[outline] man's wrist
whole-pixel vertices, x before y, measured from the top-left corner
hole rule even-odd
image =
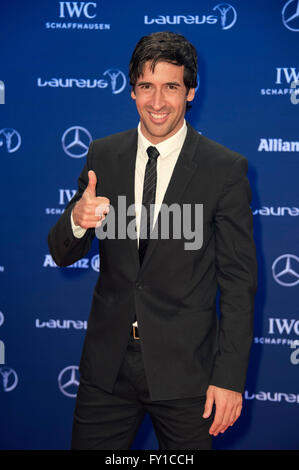
[[[82,228],[80,225],[76,225],[73,212],[74,212],[74,208],[71,213],[71,223],[73,234],[76,238],[82,238],[86,232],[86,229]]]

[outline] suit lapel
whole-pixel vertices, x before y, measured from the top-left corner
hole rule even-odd
[[[191,179],[197,167],[197,162],[195,161],[197,142],[198,144],[198,134],[189,124],[186,138],[173,171],[173,173],[162,203],[168,206],[174,203],[178,203],[181,199],[187,186]],[[151,257],[159,239],[151,239],[148,245],[141,268],[141,270],[145,269],[147,263]],[[156,223],[161,224],[161,210],[158,215]]]
[[[118,168],[120,177],[119,182],[118,194],[126,196],[126,208],[134,204],[135,198],[135,169],[137,150],[137,129],[133,129],[127,137],[123,147],[118,151]],[[140,268],[138,250],[137,239],[134,240],[128,237],[126,237],[134,262],[137,271]]]

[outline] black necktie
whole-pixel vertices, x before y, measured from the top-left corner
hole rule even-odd
[[[159,151],[155,147],[151,146],[147,148],[148,160],[146,167],[144,180],[143,193],[140,227],[139,250],[140,265],[141,265],[144,257],[149,240],[151,231],[153,227],[151,225],[151,220],[153,221],[156,190],[157,178],[157,159],[159,155]]]

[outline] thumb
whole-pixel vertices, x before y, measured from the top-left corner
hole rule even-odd
[[[211,414],[213,406],[214,400],[213,394],[209,393],[207,393],[206,398],[205,406],[203,415],[203,418],[208,418]]]
[[[97,177],[94,171],[92,170],[91,169],[88,173],[89,180],[88,185],[85,191],[89,196],[94,197],[96,196],[96,191]]]

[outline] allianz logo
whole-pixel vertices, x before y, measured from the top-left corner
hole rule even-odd
[[[41,321],[38,317],[35,321],[35,327],[38,328],[62,329],[73,329],[71,328],[78,330],[87,329],[87,321],[75,320],[69,320],[51,319],[47,321]]]
[[[276,206],[278,207],[270,206],[271,207],[266,206],[262,206],[260,209],[256,209],[252,210],[253,215],[270,216],[286,216],[288,215],[293,217],[299,215],[299,209],[298,207],[294,207]]]
[[[298,404],[299,402],[299,394],[290,393],[278,392],[271,392],[259,391],[259,392],[255,394],[253,393],[251,394],[246,390],[244,394],[244,398],[247,400],[267,401],[280,403],[281,402],[294,403]]]
[[[280,138],[260,138],[260,142],[258,148],[258,152],[299,152],[299,141],[287,141]]]
[[[90,267],[96,272],[100,272],[100,261],[99,254],[95,254],[90,260],[87,258],[83,258],[79,260],[71,265],[67,266],[66,265],[66,269],[71,268],[87,269]],[[50,254],[46,254],[44,260],[43,267],[46,268],[50,267],[51,268],[58,268],[57,264],[55,262]]]
[[[88,269],[89,267],[89,259],[87,258],[82,258],[82,259],[69,266],[66,267],[69,268],[77,268]],[[58,267],[57,265],[50,254],[46,254],[45,257],[43,265],[43,267],[51,267],[53,268]]]

